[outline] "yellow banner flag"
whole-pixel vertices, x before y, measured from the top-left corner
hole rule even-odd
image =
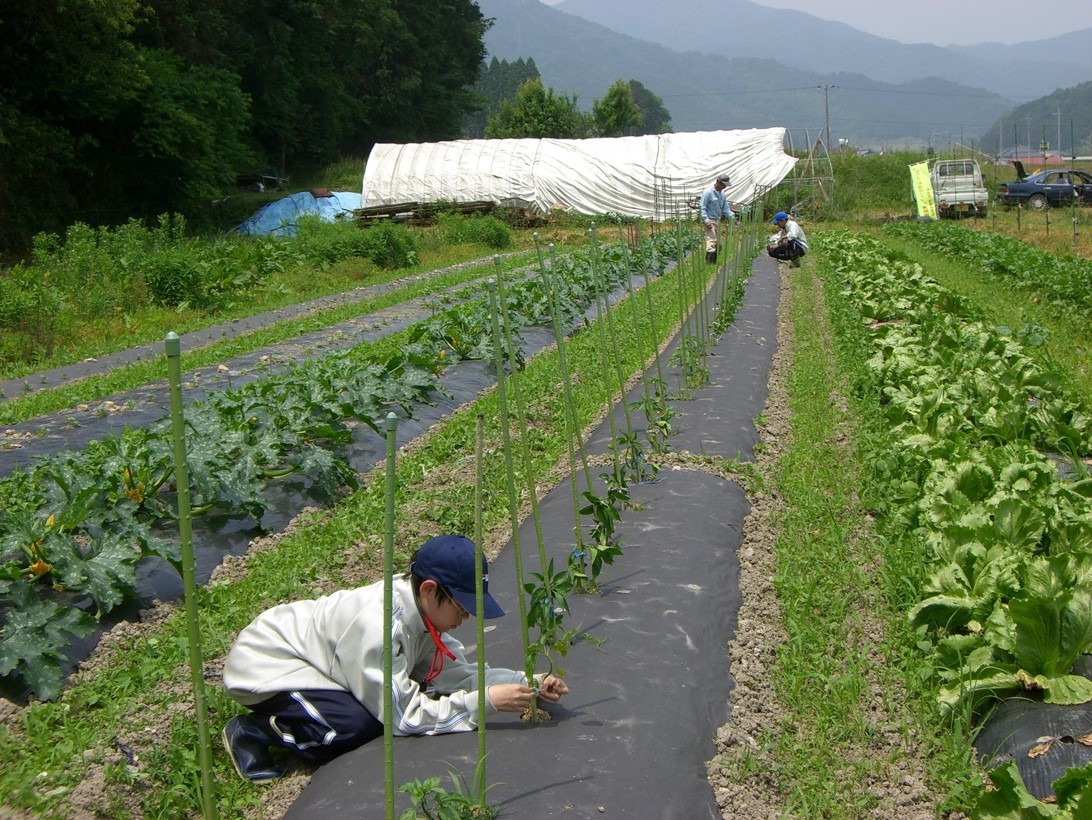
[[[938,219],[935,199],[929,173],[928,163],[924,161],[909,165],[913,194],[919,218],[926,218],[934,220]]]

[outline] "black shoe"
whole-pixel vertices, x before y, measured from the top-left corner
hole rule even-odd
[[[275,732],[270,724],[270,718],[254,714],[246,714],[234,718],[227,723],[222,734],[223,742],[236,771],[242,778],[256,782],[270,782],[281,777],[285,772],[288,766],[275,763],[269,753],[270,746],[281,746],[281,737]]]
[[[790,263],[790,266],[794,268],[800,268],[801,266],[799,259],[792,259]]]
[[[706,251],[706,263],[711,264],[715,264],[717,260],[717,255],[715,251]]]

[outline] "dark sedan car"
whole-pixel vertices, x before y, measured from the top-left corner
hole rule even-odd
[[[1073,204],[1075,198],[1078,205],[1092,205],[1092,175],[1083,171],[1066,169],[1047,170],[1026,176],[1021,161],[1013,162],[1018,177],[1017,181],[1000,184],[996,199],[1003,204],[1025,204],[1039,211],[1049,206],[1064,206]]]

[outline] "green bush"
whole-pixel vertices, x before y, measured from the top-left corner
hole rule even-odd
[[[353,257],[366,258],[383,268],[409,267],[416,264],[418,248],[415,238],[408,228],[394,223],[386,222],[367,228],[361,228],[354,222],[341,220],[330,223],[315,215],[299,218],[297,235],[291,239],[272,240],[288,246],[296,264],[310,264],[327,265]]]
[[[18,265],[6,274],[0,274],[0,327],[4,332],[0,334],[0,361],[7,362],[12,361],[33,360],[41,356],[49,356],[54,347],[57,319],[61,304],[61,295],[50,283],[47,277],[38,275],[34,269]]]
[[[296,236],[288,241],[293,256],[301,263],[327,265],[352,257],[369,257],[370,247],[363,231],[352,222],[346,221],[329,222],[316,215],[308,215],[298,219]]]
[[[143,266],[144,280],[154,304],[165,307],[178,307],[184,303],[193,306],[200,305],[203,301],[202,267],[197,264],[193,255],[181,249],[172,249],[149,257]]]
[[[17,329],[21,327],[28,317],[37,312],[38,304],[36,294],[22,287],[12,277],[2,277],[0,281],[0,328]],[[47,288],[40,288],[39,293],[46,292]]]
[[[380,267],[390,269],[405,267],[411,267],[417,263],[418,251],[416,240],[407,227],[389,222],[384,222],[363,230],[357,229],[364,239],[366,250],[364,255]]]
[[[31,266],[37,276],[49,281],[65,298],[73,311],[86,316],[99,316],[119,310],[126,311],[142,307],[141,274],[148,259],[167,249],[175,248],[184,242],[186,224],[184,218],[176,214],[162,214],[155,228],[149,229],[138,220],[132,219],[116,228],[104,227],[93,228],[80,222],[70,226],[63,240],[55,234],[43,233],[35,237]]]
[[[493,249],[503,249],[509,247],[512,241],[510,230],[504,222],[492,216],[481,216],[467,217],[461,214],[449,213],[438,215],[437,221],[443,241],[448,244],[458,244],[471,243],[480,244]]]

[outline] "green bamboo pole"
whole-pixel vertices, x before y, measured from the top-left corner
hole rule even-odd
[[[750,232],[750,227],[753,222],[753,208],[748,208],[741,216],[741,223],[734,247],[732,270],[732,275],[741,275],[742,261],[744,254],[744,247]],[[721,303],[727,298],[728,286],[728,277],[726,276],[722,282]]]
[[[605,311],[607,330],[612,349],[616,375],[619,385],[619,397],[623,408],[626,425],[626,432],[631,436],[633,432],[632,421],[629,406],[625,400],[626,394],[626,375],[623,371],[620,355],[618,349],[618,341],[613,319],[613,311],[610,302],[610,295],[607,289],[606,278],[599,263],[599,248],[594,224],[590,230],[593,260],[593,273],[596,278],[596,288],[602,292]]]
[[[211,747],[204,688],[203,660],[196,592],[190,499],[190,483],[185,441],[185,426],[181,395],[180,338],[173,332],[169,332],[165,338],[172,423],[172,428],[182,559],[182,570],[190,666],[198,735],[203,816],[210,819],[217,817],[211,755]]]
[[[516,407],[516,418],[519,435],[521,458],[525,488],[529,498],[541,570],[544,579],[549,579],[548,564],[534,475],[531,452],[527,439],[526,408],[522,392],[521,377],[514,371],[510,380]],[[494,261],[497,272],[497,299],[506,343],[509,350],[514,349],[510,320],[506,305],[502,270],[499,255],[494,255]],[[538,721],[537,699],[532,697],[529,712],[533,721]],[[531,663],[531,673],[528,677],[529,685],[533,678],[534,667]]]
[[[1073,199],[1071,216],[1072,218],[1072,239],[1074,247],[1076,247],[1079,235],[1078,224],[1079,219],[1077,210],[1078,198],[1075,194]],[[1070,121],[1071,139],[1071,157],[1070,170],[1073,172],[1076,153],[1074,139],[1074,122],[1072,117]]]
[[[555,244],[550,243],[549,248],[551,263],[549,275],[543,265],[542,273],[549,285],[549,290],[552,295],[550,302],[551,319],[559,354],[559,363],[567,406],[570,414],[571,428],[570,432],[578,450],[588,491],[592,488],[589,464],[585,445],[582,436],[582,429],[575,408],[571,386],[571,379],[565,350],[568,343],[560,324],[560,285],[557,272],[558,267]]]
[[[537,232],[534,237],[538,254],[541,275],[547,289],[552,327],[558,352],[558,358],[565,408],[565,422],[569,463],[570,468],[569,481],[571,489],[574,517],[573,531],[575,540],[574,553],[583,552],[583,544],[577,470],[576,442],[579,442],[581,461],[587,489],[592,490],[590,472],[574,401],[565,350],[567,342],[562,331],[559,314],[558,286],[556,280],[557,265],[554,244],[550,243],[551,271],[547,272]]]
[[[707,272],[709,266],[695,265],[692,287],[694,291],[691,301],[695,315],[695,326],[698,337],[701,344],[703,359],[708,345],[707,341],[708,337],[706,327],[706,315],[703,306],[703,295],[706,291],[709,280]],[[718,236],[717,251],[718,261],[713,267],[713,276],[721,269],[724,252],[724,242],[720,241],[722,236]],[[723,234],[723,232],[718,223],[718,234]]]
[[[687,279],[685,275],[686,261],[684,255],[683,233],[681,223],[677,222],[675,227],[677,268],[679,281],[678,287],[679,303],[680,345],[684,345],[689,334],[689,330],[687,326]]]
[[[384,692],[383,697],[384,757],[386,820],[395,820],[395,795],[393,753],[393,681],[391,633],[393,613],[393,572],[395,500],[397,486],[395,461],[397,417],[393,411],[386,415],[386,503],[385,512],[383,624],[384,628],[383,665]]]
[[[662,365],[659,345],[656,342],[657,334],[655,330],[656,318],[656,314],[651,292],[651,271],[645,270],[644,272],[645,284],[643,288],[646,296],[646,301],[648,310],[649,320],[653,327],[652,342],[654,350],[658,384],[661,390],[665,389],[666,385]],[[681,264],[681,260],[677,260],[677,264]]]
[[[642,323],[639,319],[633,282],[634,256],[625,237],[623,226],[620,222],[619,227],[620,238],[626,260],[626,284],[631,321],[633,325],[637,347],[644,362],[648,361]],[[642,367],[640,376],[646,409],[651,398],[648,380],[648,367]]]
[[[530,650],[529,629],[527,619],[527,605],[519,533],[519,518],[518,499],[515,484],[506,390],[506,382],[503,357],[503,348],[500,327],[496,282],[491,279],[487,283],[498,384],[499,419],[505,460],[510,519],[512,528],[512,540],[521,628],[522,644],[526,677],[529,681],[533,679],[534,663]]]
[[[474,520],[476,622],[478,701],[478,763],[475,769],[476,777],[476,789],[479,805],[484,808],[486,801],[486,725],[487,705],[483,570],[484,566],[483,555],[484,532],[483,527],[484,483],[483,479],[484,431],[484,415],[479,412],[476,417],[475,450],[475,487]]]
[[[544,538],[535,483],[531,452],[527,439],[526,406],[522,392],[522,379],[514,371],[510,379],[516,406],[516,419],[518,428],[525,486],[529,497],[542,574],[546,575],[548,567],[548,560],[544,544]],[[509,314],[507,310],[502,268],[499,255],[495,255],[494,260],[497,276],[497,295],[505,340],[509,350],[514,349]]]
[[[605,409],[610,431],[610,448],[615,475],[619,473],[619,460],[617,446],[617,428],[614,420],[613,405],[613,390],[610,384],[610,373],[611,369],[603,311],[600,299],[601,294],[600,279],[598,272],[594,224],[588,231],[589,240],[592,250],[592,270],[596,293],[595,299],[597,320],[596,324],[600,343],[600,353],[601,365],[604,376],[604,399]]]

